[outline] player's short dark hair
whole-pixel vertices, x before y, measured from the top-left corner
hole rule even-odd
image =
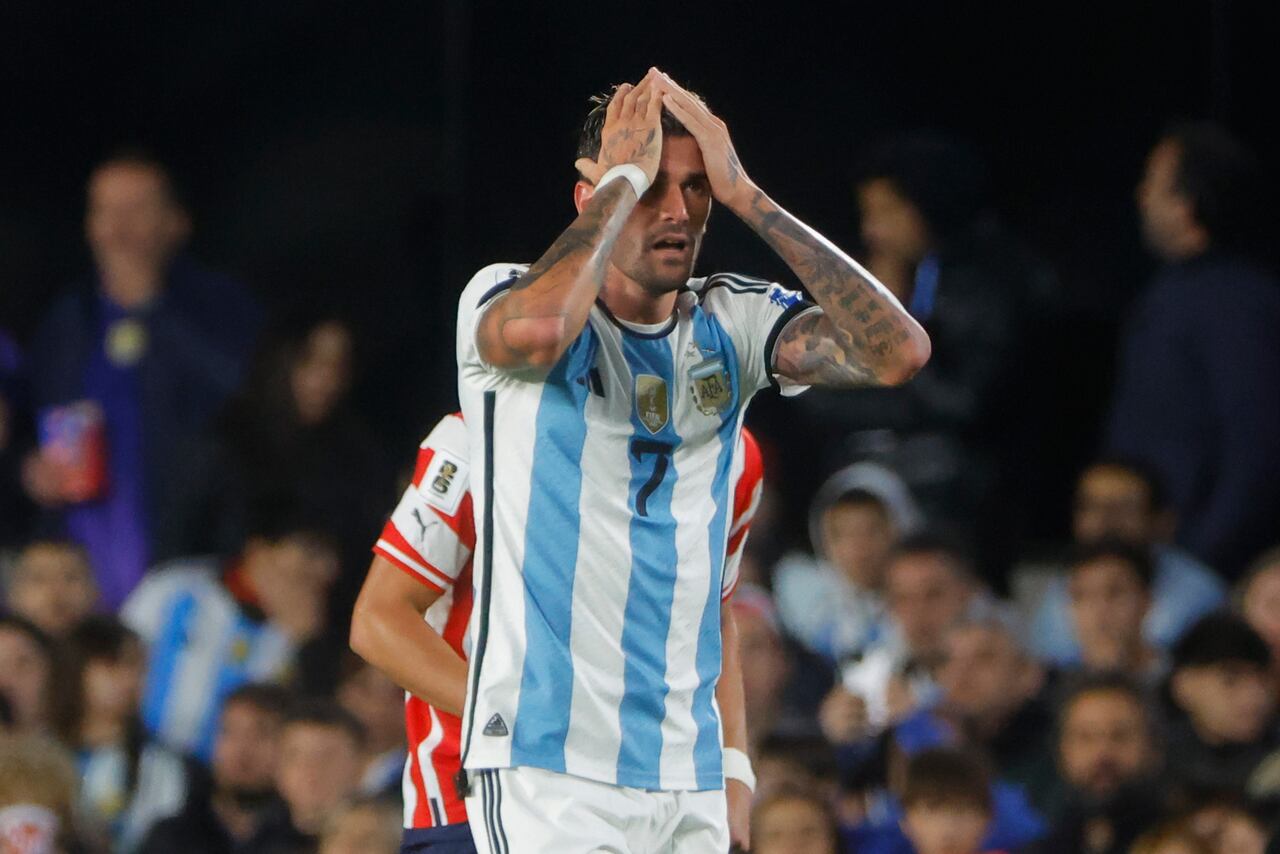
[[[241,685],[228,694],[223,703],[223,710],[233,704],[241,704],[249,706],[260,712],[273,716],[282,721],[287,717],[295,702],[295,694],[280,684],[263,682],[255,682]]]
[[[1254,236],[1261,210],[1261,165],[1253,151],[1223,126],[1214,122],[1202,121],[1176,124],[1165,132],[1163,139],[1175,143],[1179,152],[1175,189],[1191,202],[1196,220],[1209,234],[1215,244],[1230,245]]]
[[[1067,566],[1069,573],[1073,573],[1083,567],[1102,560],[1118,560],[1129,566],[1144,590],[1150,591],[1155,573],[1151,550],[1114,537],[1108,537],[1099,541],[1078,545],[1071,552]]]
[[[1142,481],[1147,492],[1150,510],[1159,511],[1168,508],[1168,496],[1163,477],[1149,464],[1136,458],[1118,455],[1109,455],[1095,459],[1081,471],[1080,478],[1092,471],[1105,468],[1119,470]]]
[[[301,725],[310,725],[340,730],[350,738],[358,749],[363,748],[366,738],[365,729],[358,719],[333,699],[322,697],[305,697],[294,702],[284,718],[284,726]]]
[[[608,105],[620,84],[615,84],[602,92],[592,96],[588,100],[590,108],[580,130],[576,152],[576,158],[589,158],[593,160],[599,156],[602,140],[602,133]],[[688,129],[672,114],[664,107],[661,112],[661,125],[664,136],[687,137],[691,135]],[[690,94],[706,103],[700,94],[687,90]]]
[[[177,207],[186,208],[186,200],[180,186],[168,164],[151,150],[139,145],[123,145],[112,150],[95,164],[91,172],[95,175],[103,169],[113,166],[131,166],[145,169],[154,173],[160,178],[168,200]]]
[[[916,754],[909,759],[900,798],[903,808],[908,811],[917,805],[945,805],[966,806],[987,815],[992,814],[991,774],[985,760],[972,751],[954,748],[931,748]]]
[[[945,240],[969,226],[980,216],[987,204],[987,184],[986,167],[974,147],[934,132],[916,131],[892,135],[880,141],[867,152],[855,169],[855,185],[860,187],[876,179],[883,179],[892,184],[896,191],[916,208],[936,237]]]

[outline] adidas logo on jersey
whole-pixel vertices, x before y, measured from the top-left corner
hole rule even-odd
[[[487,736],[502,737],[508,736],[508,729],[503,719],[500,715],[495,713],[488,721],[482,731],[483,735]]]

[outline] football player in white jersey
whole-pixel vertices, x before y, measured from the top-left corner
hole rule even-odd
[[[534,265],[493,264],[478,272],[460,297],[458,321],[459,392],[472,450],[476,529],[475,602],[462,746],[467,808],[481,852],[726,851],[732,841],[745,844],[751,780],[743,720],[721,719],[714,694],[728,646],[720,641],[724,607],[721,600],[735,445],[747,404],[756,391],[775,382],[788,394],[814,384],[842,387],[906,382],[929,358],[929,338],[885,287],[838,248],[773,202],[744,172],[723,122],[667,76],[653,68],[638,85],[623,84],[591,113],[583,134],[573,198],[579,215]],[[690,278],[714,199],[744,221],[788,264],[818,305],[779,285],[729,274]]]

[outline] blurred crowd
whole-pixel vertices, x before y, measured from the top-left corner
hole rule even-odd
[[[1221,126],[1173,127],[1152,149],[1135,195],[1145,241],[1161,266],[1134,305],[1120,341],[1072,339],[1079,352],[1116,348],[1115,393],[1092,461],[1068,485],[1042,464],[1038,400],[1072,393],[1072,377],[1043,371],[1041,332],[1053,327],[1054,272],[986,209],[981,159],[964,146],[931,133],[896,137],[870,151],[855,172],[864,261],[931,334],[934,358],[905,388],[809,393],[792,403],[787,431],[758,428],[766,454],[766,497],[751,534],[735,599],[756,790],[752,850],[763,854],[1047,852],[1263,854],[1280,825],[1280,288],[1267,263],[1259,161]],[[405,743],[402,691],[346,648],[350,614],[382,522],[409,478],[413,448],[388,449],[353,404],[360,341],[344,318],[315,307],[270,317],[243,283],[200,266],[185,250],[193,221],[166,166],[142,151],[120,151],[88,177],[85,232],[94,268],[52,300],[38,329],[20,337],[0,326],[0,852],[43,837],[65,852],[396,852]],[[1038,490],[1072,491],[1068,543],[1029,547],[1019,525]],[[807,530],[788,530],[805,512],[779,505],[790,477],[809,478]]]

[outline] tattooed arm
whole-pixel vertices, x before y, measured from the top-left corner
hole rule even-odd
[[[843,387],[863,385],[897,385],[907,381],[929,360],[930,344],[927,334],[882,283],[832,243],[777,205],[747,177],[732,145],[725,124],[696,99],[663,76],[664,105],[687,127],[700,146],[714,195],[760,235],[789,266],[823,310],[797,318],[784,329],[775,346],[774,367],[779,374],[801,384]]]
[[[582,331],[592,305],[603,284],[612,249],[630,213],[639,200],[629,180],[612,181],[595,193],[591,187],[611,166],[630,163],[640,167],[652,183],[657,171],[661,148],[661,99],[654,89],[656,69],[635,87],[625,84],[619,87],[607,108],[599,160],[581,159],[575,165],[590,183],[580,183],[575,198],[579,208],[579,216],[511,288],[484,311],[475,334],[479,354],[489,365],[506,370],[544,372],[551,369]]]

